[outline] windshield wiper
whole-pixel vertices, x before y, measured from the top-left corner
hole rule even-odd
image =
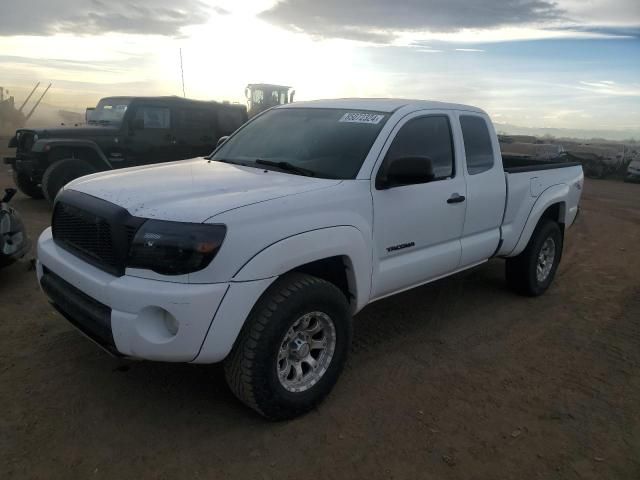
[[[314,177],[317,174],[314,171],[300,167],[294,165],[288,162],[284,161],[273,161],[260,159],[256,159],[255,164],[261,165],[272,166],[288,172],[301,174],[302,175]]]

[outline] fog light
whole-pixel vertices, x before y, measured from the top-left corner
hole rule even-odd
[[[158,306],[148,306],[139,312],[136,323],[136,328],[140,336],[154,343],[164,343],[172,340],[177,335],[179,328],[179,323],[175,317],[168,311]]]
[[[169,333],[173,336],[177,335],[179,328],[179,324],[176,318],[167,311],[165,309],[163,312],[164,316],[163,320],[166,328]]]

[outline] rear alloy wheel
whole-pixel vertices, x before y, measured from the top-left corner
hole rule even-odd
[[[46,199],[51,203],[53,203],[58,192],[68,183],[77,178],[96,172],[96,169],[90,164],[83,160],[74,158],[70,158],[57,161],[49,166],[44,173],[42,181],[42,191]]]
[[[545,282],[549,276],[554,265],[556,246],[554,239],[550,235],[544,242],[538,256],[536,268],[536,279],[540,284]]]
[[[506,260],[506,277],[508,286],[517,293],[530,296],[537,296],[542,294],[548,289],[554,278],[561,259],[563,244],[562,231],[558,223],[548,219],[543,219],[535,229],[525,250],[517,256]]]
[[[31,179],[28,175],[19,172],[14,169],[12,169],[14,183],[18,188],[21,192],[35,199],[39,199],[43,198],[43,193],[39,185],[31,180]]]
[[[308,412],[321,402],[334,386],[346,361],[352,334],[351,317],[346,297],[336,286],[322,279],[305,274],[293,273],[279,278],[263,295],[254,307],[224,365],[227,382],[234,394],[244,403],[265,417],[274,420],[290,419]]]

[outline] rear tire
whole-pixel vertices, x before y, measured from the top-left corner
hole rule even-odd
[[[562,230],[557,222],[547,219],[542,219],[537,226],[525,250],[517,256],[512,258],[507,258],[505,272],[508,286],[517,293],[529,296],[540,296],[548,289],[553,280],[561,259],[563,244]]]
[[[352,334],[351,317],[346,297],[336,286],[319,278],[304,274],[293,273],[276,280],[255,305],[224,365],[227,383],[237,398],[263,416],[273,420],[290,419],[308,412],[321,402],[334,386],[346,361]]]
[[[22,193],[35,199],[39,199],[43,198],[43,193],[39,185],[31,180],[28,176],[15,170],[16,168],[12,169],[13,179],[15,184]]]
[[[96,170],[92,165],[81,159],[70,158],[57,161],[49,166],[45,171],[42,181],[42,192],[47,200],[51,203],[53,203],[57,194],[66,184],[75,179],[96,172]]]

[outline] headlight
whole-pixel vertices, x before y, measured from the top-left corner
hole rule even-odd
[[[131,245],[128,258],[127,266],[131,268],[147,269],[163,275],[180,275],[195,272],[203,269],[210,263],[217,253],[224,239],[226,232],[226,226],[152,220],[147,220],[138,230]]]

